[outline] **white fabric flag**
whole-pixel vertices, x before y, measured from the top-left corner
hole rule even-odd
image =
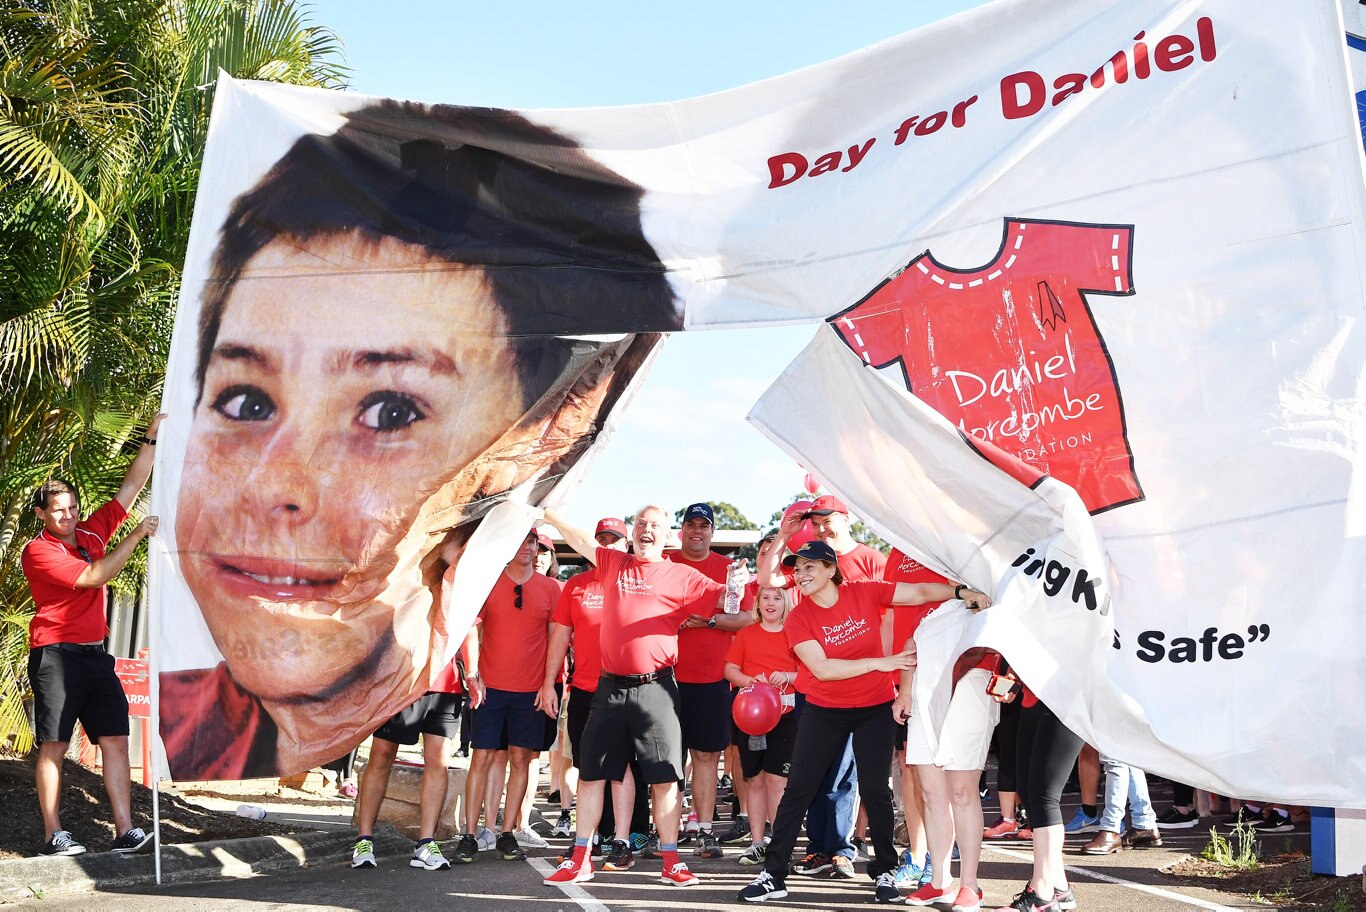
[[[1157,566],[1121,547],[1108,555],[1077,493],[1050,477],[1020,479],[987,459],[938,413],[867,368],[826,328],[755,405],[749,418],[779,445],[809,466],[864,519],[898,547],[953,579],[962,579],[994,596],[994,607],[974,617],[961,607],[932,613],[916,636],[922,662],[915,682],[932,718],[943,715],[953,659],[973,644],[997,649],[1069,727],[1112,757],[1221,794],[1328,806],[1362,806],[1361,705],[1353,685],[1360,685],[1359,638],[1323,638],[1335,608],[1316,614],[1312,604],[1291,596],[1299,577],[1245,606],[1226,605],[1194,629],[1178,628],[1159,593],[1187,569],[1177,551]],[[1243,540],[1271,538],[1283,517],[1267,517],[1243,530],[1222,528],[1231,559],[1248,556]],[[1278,673],[1284,655],[1317,655],[1296,672]],[[1323,582],[1327,602],[1334,586],[1359,573],[1360,563]],[[1290,561],[1313,561],[1307,541]]]

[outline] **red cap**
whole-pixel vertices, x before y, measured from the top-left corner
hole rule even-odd
[[[555,546],[553,540],[544,532],[538,530],[536,534],[539,547],[546,550],[555,551]]]
[[[828,515],[832,513],[840,513],[848,515],[850,511],[841,501],[832,495],[822,495],[815,500],[808,512],[811,515]]]
[[[627,528],[623,520],[615,517],[608,517],[600,520],[597,525],[595,530],[594,537],[604,532],[610,532],[622,539],[627,538]]]

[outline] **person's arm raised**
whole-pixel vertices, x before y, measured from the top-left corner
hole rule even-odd
[[[569,546],[591,564],[596,565],[596,555],[597,545],[593,537],[585,530],[571,524],[552,510],[544,510],[544,520],[556,528]]]
[[[155,448],[159,427],[166,415],[162,413],[155,416],[150,423],[146,432],[142,437],[143,443],[126,473],[123,481],[115,496],[115,500],[121,504],[125,511],[130,510],[149,478],[153,467]]]
[[[139,542],[145,537],[155,534],[159,521],[157,517],[153,516],[145,519],[119,542],[117,546],[103,557],[90,563],[82,572],[75,582],[75,589],[98,589],[105,585],[117,575],[132,556]]]

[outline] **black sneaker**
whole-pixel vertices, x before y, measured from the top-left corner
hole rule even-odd
[[[775,879],[769,872],[764,871],[752,882],[741,890],[739,894],[740,899],[749,902],[763,902],[768,900],[785,898],[788,894],[783,882]]]
[[[818,853],[811,853],[792,866],[792,873],[804,876],[818,876],[831,870],[833,863],[829,856]]]
[[[1188,811],[1182,811],[1173,807],[1157,818],[1157,827],[1161,829],[1183,829],[1195,827],[1198,823],[1199,819],[1194,810]]]
[[[110,850],[114,853],[123,854],[130,854],[142,852],[150,846],[153,840],[153,835],[140,828],[135,827],[130,829],[117,839]]]
[[[747,816],[739,815],[730,829],[723,832],[717,837],[719,842],[723,844],[736,844],[748,841],[751,835],[751,828]]]
[[[73,856],[86,853],[86,847],[76,841],[68,831],[62,830],[55,832],[50,840],[44,843],[40,851],[43,855]]]
[[[613,840],[605,849],[603,868],[609,871],[627,871],[634,865],[634,856],[628,843],[624,840]]]
[[[645,844],[640,851],[640,857],[648,859],[657,859],[663,857],[659,847],[660,841],[657,832],[651,831]]]
[[[512,832],[504,831],[499,835],[495,844],[495,851],[505,860],[514,861],[526,859],[526,852],[520,845]]]
[[[709,830],[700,830],[697,837],[694,853],[699,857],[706,859],[720,858],[724,856],[724,852],[715,835]]]
[[[884,872],[875,878],[875,901],[879,903],[889,903],[898,902],[901,897],[896,885],[894,876],[889,872]]]
[[[479,850],[477,840],[474,835],[468,833],[460,835],[452,856],[454,862],[466,864],[474,862],[477,858]]]
[[[1056,893],[1048,901],[1041,898],[1027,885],[1022,892],[1016,895],[1008,905],[1001,907],[996,911],[1009,910],[1015,910],[1015,912],[1059,912],[1060,908],[1056,900]]]
[[[1236,828],[1240,826],[1249,827],[1259,823],[1263,820],[1263,811],[1254,812],[1250,810],[1245,806],[1241,806],[1238,810],[1231,818],[1226,825],[1232,828]]]
[[[1249,826],[1259,834],[1287,832],[1293,831],[1295,827],[1288,814],[1273,809],[1268,815],[1259,821],[1255,821]]]

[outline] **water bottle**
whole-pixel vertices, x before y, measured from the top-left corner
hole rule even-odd
[[[239,804],[236,810],[236,814],[241,817],[258,820],[265,819],[267,815],[267,811],[263,808],[259,806],[247,804]]]
[[[725,593],[723,606],[724,614],[735,615],[740,612],[741,588],[736,575],[736,566],[733,564],[728,567]]]

